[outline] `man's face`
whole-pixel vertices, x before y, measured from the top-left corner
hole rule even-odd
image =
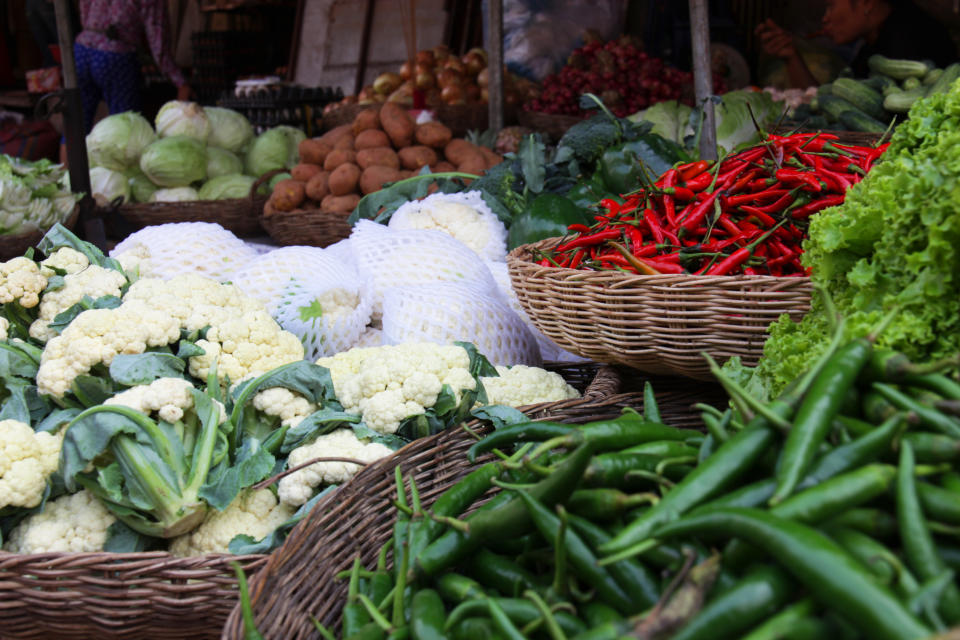
[[[848,44],[860,38],[865,28],[865,14],[862,0],[828,0],[826,9],[822,21],[825,34],[838,44]]]

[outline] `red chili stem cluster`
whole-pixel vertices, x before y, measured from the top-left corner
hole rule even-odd
[[[623,203],[608,199],[602,201],[594,226],[571,225],[561,244],[541,257],[538,264],[588,270],[616,270],[647,275],[666,274],[805,276],[809,271],[800,261],[810,215],[843,202],[845,191],[862,179],[889,145],[874,147],[841,145],[834,134],[803,133],[786,136],[771,135],[762,143],[726,157],[718,163],[699,161],[680,165],[668,171],[652,186],[623,196]]]

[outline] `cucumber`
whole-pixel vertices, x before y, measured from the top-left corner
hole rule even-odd
[[[887,88],[892,86],[899,88],[896,81],[888,76],[881,74],[872,74],[868,79],[861,81],[874,90],[882,92]]]
[[[909,77],[916,77],[920,78],[924,77],[931,67],[926,62],[902,59],[894,59],[888,58],[879,54],[874,54],[868,58],[868,65],[871,71],[884,74],[898,80],[903,80]]]
[[[945,68],[937,79],[929,88],[927,95],[947,92],[957,79],[960,78],[960,63],[953,63]]]
[[[805,122],[805,127],[809,129],[826,129],[829,125],[829,121],[822,115],[816,114],[809,117]]]
[[[908,91],[919,88],[921,85],[921,80],[916,77],[911,77],[904,80],[902,84],[902,88],[906,91]]]
[[[886,131],[887,127],[884,123],[869,116],[858,110],[847,110],[840,114],[840,120],[849,130],[853,131],[873,133],[882,133]]]
[[[897,85],[891,85],[884,88],[882,92],[885,97],[889,95],[903,92],[903,89]]]
[[[839,121],[842,113],[849,110],[858,111],[857,107],[845,99],[834,96],[822,96],[819,100],[820,110],[827,118],[833,121]]]
[[[944,70],[940,68],[934,68],[929,71],[924,77],[921,83],[926,86],[930,86],[934,84],[939,78],[943,74]]]
[[[884,109],[893,113],[907,113],[915,102],[925,96],[927,92],[927,87],[921,86],[910,90],[888,95],[884,99],[883,105]]]
[[[817,96],[830,95],[832,92],[832,83],[825,83],[827,84],[820,85],[817,90]]]
[[[845,100],[864,113],[876,119],[881,119],[885,116],[883,108],[883,97],[881,93],[858,81],[846,78],[839,78],[833,82],[832,95]]]

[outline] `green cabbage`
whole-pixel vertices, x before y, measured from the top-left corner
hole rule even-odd
[[[299,143],[307,137],[303,132],[293,127],[285,126],[278,126],[266,131],[256,138],[250,146],[246,155],[246,174],[258,177],[269,171],[279,169],[292,168],[298,161],[299,154],[298,149]]]
[[[150,181],[150,179],[137,167],[132,167],[125,172],[134,202],[145,203],[151,201],[151,197],[158,187]]]
[[[199,191],[199,199],[204,200],[215,200],[245,198],[249,197],[250,191],[257,178],[236,173],[234,174],[224,175],[215,177],[204,184]]]
[[[662,136],[667,139],[677,143],[683,145],[685,136],[693,131],[689,124],[692,107],[679,103],[675,100],[657,102],[644,110],[628,117],[636,122],[644,121],[651,122],[653,126],[651,132]]]
[[[157,134],[162,137],[179,136],[187,136],[205,143],[211,134],[211,124],[204,109],[197,103],[173,100],[168,102],[161,107],[155,119]]]
[[[191,187],[178,187],[174,188],[159,189],[154,192],[151,198],[151,202],[173,202],[194,201],[200,199],[197,191]]]
[[[271,178],[268,183],[268,187],[271,192],[276,185],[276,184],[283,180],[288,179],[292,179],[292,175],[288,172],[284,172],[276,175]]]
[[[254,137],[253,127],[247,118],[242,114],[234,110],[218,107],[203,107],[211,125],[211,131],[207,143],[212,146],[219,147],[235,153],[241,152]]]
[[[91,166],[101,166],[117,171],[123,171],[136,164],[143,150],[158,138],[149,122],[140,114],[133,112],[123,112],[106,117],[96,124],[86,138],[87,150]]]
[[[213,146],[207,146],[207,161],[206,168],[207,178],[210,179],[226,175],[241,173],[243,172],[243,162],[232,152]]]
[[[109,169],[105,167],[94,167],[90,169],[90,175],[91,191],[94,196],[99,195],[108,201],[111,202],[118,198],[122,198],[125,203],[131,200],[131,192],[126,175],[120,172]]]
[[[207,159],[205,146],[195,139],[184,136],[174,136],[161,139],[148,146],[140,158],[140,168],[152,182],[161,187],[175,187],[186,186],[205,179]]]

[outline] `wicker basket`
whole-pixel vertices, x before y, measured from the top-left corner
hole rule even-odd
[[[289,212],[276,212],[269,216],[261,215],[260,224],[277,244],[285,246],[295,245],[325,247],[350,236],[352,228],[347,222],[350,212],[336,212],[317,209],[299,209]]]
[[[404,473],[413,472],[423,504],[429,505],[443,492],[474,468],[466,462],[465,451],[475,441],[462,429],[452,429],[431,437],[414,441],[393,455],[367,467],[339,490],[319,502],[306,520],[296,527],[282,548],[273,554],[265,567],[251,583],[251,598],[258,628],[267,640],[315,638],[316,632],[310,620],[310,615],[329,627],[337,627],[347,588],[347,582],[333,577],[351,565],[357,553],[366,567],[374,566],[379,548],[391,536],[394,513],[392,502],[395,496],[394,467],[399,465]],[[642,393],[618,393],[610,396],[597,393],[597,379],[581,399],[526,408],[528,415],[566,422],[577,422],[614,417],[626,406],[642,408]],[[690,425],[691,413],[688,402],[679,398],[690,399],[690,382],[685,380],[679,393],[655,382],[658,404],[666,423]],[[241,614],[236,607],[223,630],[223,640],[243,637]],[[599,373],[606,375],[615,370],[605,367]],[[488,461],[493,456],[482,456],[477,463]]]
[[[807,277],[744,276],[637,275],[608,271],[600,272],[540,266],[532,260],[532,250],[553,247],[560,239],[554,238],[515,248],[506,258],[513,287],[521,305],[538,329],[564,349],[593,360],[626,365],[653,374],[685,376],[705,380],[713,379],[702,353],[706,352],[721,362],[738,355],[745,364],[755,364],[762,352],[769,325],[785,312],[798,321],[808,309],[813,288]]]
[[[454,137],[465,137],[469,131],[473,130],[482,132],[488,128],[488,106],[484,104],[470,104],[466,105],[438,105],[427,109],[434,112],[434,118],[449,127]],[[351,124],[358,113],[369,108],[377,108],[381,105],[362,105],[351,104],[340,106],[323,115],[323,130],[327,131],[337,126]],[[507,106],[504,112],[504,124],[509,125],[517,121],[519,111],[514,107]]]
[[[229,563],[238,561],[248,575],[254,575],[267,561],[266,555],[233,556],[219,555],[191,558],[178,558],[164,552],[138,553],[56,553],[20,555],[0,551],[0,632],[3,638],[68,638],[85,639],[95,637],[138,639],[216,638],[237,599],[235,574]]]
[[[45,234],[45,231],[38,230],[26,233],[13,235],[0,235],[0,260],[8,260],[16,257],[23,256],[28,249],[37,245]],[[73,229],[76,224],[78,217],[79,208],[75,207],[73,211],[63,225],[69,229]]]

